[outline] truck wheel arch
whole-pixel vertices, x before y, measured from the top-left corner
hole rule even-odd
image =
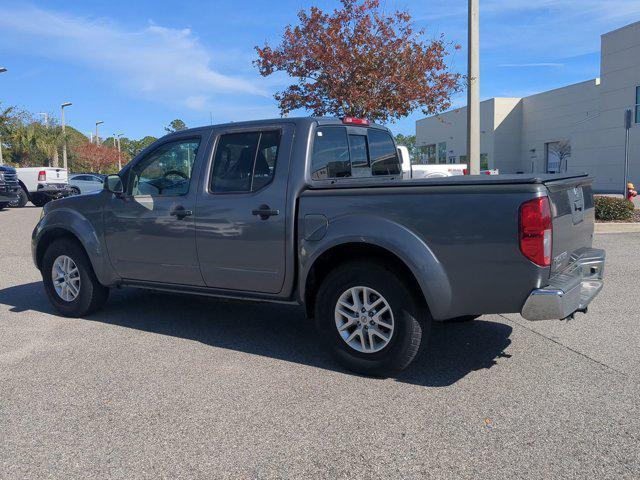
[[[29,201],[31,201],[31,197],[29,192],[27,188],[23,182],[21,181],[23,180],[18,179],[18,182],[20,186],[25,193]]]
[[[85,254],[87,253],[86,249],[78,237],[72,232],[64,228],[56,227],[48,230],[42,234],[37,243],[35,259],[37,268],[41,270],[42,264],[42,260],[47,249],[53,242],[61,238],[66,238],[75,242],[84,250]]]
[[[401,258],[389,250],[374,244],[368,243],[348,242],[335,245],[325,250],[315,259],[306,276],[304,290],[304,302],[307,316],[312,319],[315,306],[315,298],[317,291],[325,277],[338,265],[348,261],[365,260],[383,264],[391,268],[404,278],[414,291],[417,296],[424,299],[418,282],[412,271]]]

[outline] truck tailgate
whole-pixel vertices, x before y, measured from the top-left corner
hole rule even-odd
[[[591,247],[593,238],[595,212],[594,207],[592,185],[593,179],[587,176],[564,178],[544,182],[548,190],[551,207],[553,228],[551,276],[567,267],[582,251]]]
[[[55,184],[60,183],[64,184],[68,183],[68,177],[67,170],[60,168],[47,167],[42,169],[46,172],[46,183],[51,183]]]

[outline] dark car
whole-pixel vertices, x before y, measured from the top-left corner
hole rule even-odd
[[[16,171],[13,167],[2,165],[0,165],[0,210],[4,209],[11,203],[17,201],[20,189]]]

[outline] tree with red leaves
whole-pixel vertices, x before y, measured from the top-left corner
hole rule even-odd
[[[404,10],[386,14],[380,9],[379,0],[340,0],[342,5],[331,13],[326,13],[316,7],[298,13],[299,25],[286,27],[281,45],[275,48],[268,46],[256,47],[258,57],[253,63],[265,77],[277,72],[285,72],[298,82],[274,95],[283,116],[295,109],[305,109],[318,116],[328,115],[361,117],[380,122],[402,118],[419,108],[428,116],[450,108],[450,96],[461,88],[461,75],[449,71],[446,61],[448,44],[441,38],[426,42],[422,40],[424,30],[414,30],[410,14]]]
[[[73,153],[75,154],[74,171],[79,172],[108,173],[115,173],[118,169],[118,157],[119,153],[116,147],[101,146],[91,143],[84,143],[74,148]],[[122,161],[124,165],[126,161],[123,154]]]

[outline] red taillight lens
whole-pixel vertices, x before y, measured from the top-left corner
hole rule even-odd
[[[520,249],[524,256],[539,266],[551,266],[552,238],[552,222],[550,206],[548,197],[544,196],[523,203],[520,208],[520,224],[519,229]]]
[[[46,171],[43,170],[39,172],[38,177],[38,181],[46,181]]]
[[[468,175],[469,172],[467,168],[464,168],[463,171],[463,175]]]
[[[358,125],[362,125],[366,126],[370,125],[370,124],[369,120],[365,119],[358,118],[352,117],[344,117],[341,121],[345,124]]]

